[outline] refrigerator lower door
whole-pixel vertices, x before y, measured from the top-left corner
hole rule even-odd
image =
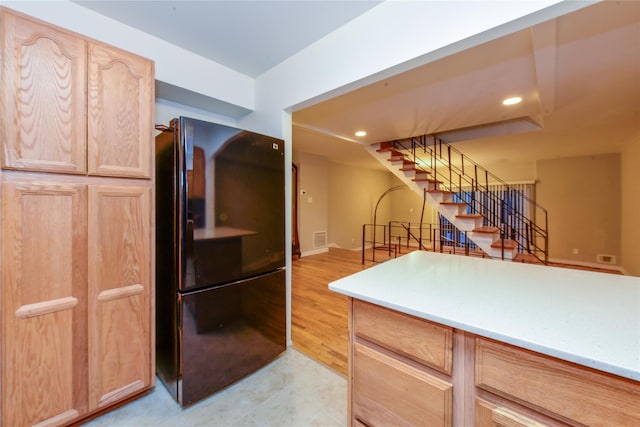
[[[181,295],[181,327],[179,332],[181,336],[181,370],[178,388],[179,401],[183,406],[187,406],[221,389],[254,372],[280,355],[286,348],[286,328],[285,273],[282,269],[246,280],[227,285]]]

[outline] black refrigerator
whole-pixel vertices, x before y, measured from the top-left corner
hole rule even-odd
[[[249,375],[279,356],[286,348],[284,149],[282,140],[236,128],[180,116],[156,137],[156,357],[157,375],[181,406],[187,406]]]

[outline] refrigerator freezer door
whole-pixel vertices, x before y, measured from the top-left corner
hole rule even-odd
[[[178,387],[179,401],[183,406],[187,406],[259,369],[282,353],[286,347],[285,270],[281,269],[251,279],[202,291],[189,293],[181,295],[181,373]]]

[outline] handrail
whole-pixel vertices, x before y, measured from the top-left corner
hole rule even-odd
[[[425,224],[400,221],[389,221],[388,225],[376,224],[363,224],[362,245],[362,265],[367,260],[365,253],[367,249],[371,249],[371,257],[368,261],[381,262],[375,259],[377,251],[384,251],[389,258],[404,255],[403,248],[440,252],[458,253],[463,250],[465,255],[470,255],[469,241],[461,242],[454,238],[448,238],[444,235],[442,227],[438,224],[429,223]],[[366,236],[378,236],[383,236],[382,240],[368,240]],[[398,231],[402,232],[403,236],[399,236]],[[405,237],[404,243],[400,240]],[[395,237],[397,243],[393,242]],[[481,256],[479,252],[474,253]],[[379,231],[374,233],[374,229]]]
[[[408,152],[408,159],[414,162],[417,169],[432,173],[433,178],[440,183],[440,188],[454,192],[461,201],[467,203],[472,213],[481,214],[484,225],[496,227],[500,230],[501,239],[510,239],[516,242],[518,251],[531,254],[544,263],[548,264],[548,215],[547,210],[528,197],[518,192],[505,182],[440,138],[431,134],[387,142],[400,151]],[[490,184],[501,188],[500,194],[491,191]],[[526,210],[531,210],[531,218],[527,215]]]

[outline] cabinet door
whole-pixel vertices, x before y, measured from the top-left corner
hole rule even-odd
[[[2,91],[1,104],[2,168],[72,173],[86,173],[86,42],[72,34],[47,25],[9,12],[2,9]]]
[[[2,183],[2,425],[14,427],[36,425],[59,425],[76,418],[87,411],[87,405],[86,274],[86,187],[72,184]]]
[[[95,42],[89,45],[89,82],[88,95],[89,110],[88,133],[88,168],[91,175],[150,178],[151,143],[154,126],[153,121],[154,89],[154,71],[153,62],[127,52]]]
[[[90,410],[101,408],[143,389],[151,384],[150,285],[150,193],[149,187],[91,186],[89,190],[89,338]]]

